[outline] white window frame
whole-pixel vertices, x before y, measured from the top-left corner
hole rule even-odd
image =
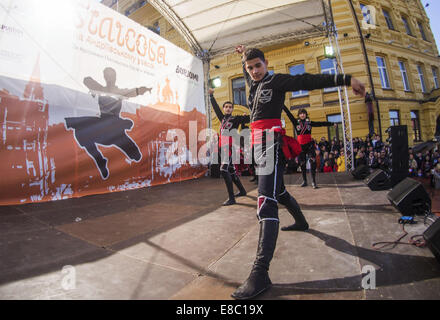
[[[299,63],[301,64],[296,64],[289,67],[289,73],[292,75],[300,75],[305,73],[305,64],[303,63]],[[309,95],[309,91],[307,90],[301,90],[293,92],[292,91],[292,96],[293,98],[304,97]],[[292,68],[299,66],[301,66],[302,65],[304,69],[304,72],[302,73],[297,73],[293,74],[292,72]]]
[[[335,75],[336,73],[337,68],[336,67],[336,59],[334,58],[327,58],[320,60],[321,75],[322,74],[326,74]],[[329,68],[322,68],[322,62],[326,60],[329,60],[333,62],[333,67]],[[325,88],[322,90],[326,93],[329,92],[333,92],[338,90],[338,87],[334,86],[336,87]]]
[[[432,66],[432,70],[434,86],[434,89],[439,89],[438,73],[438,69],[436,67]]]
[[[402,77],[402,81],[404,86],[404,91],[408,91],[407,92],[411,91],[411,89],[410,85],[407,71],[405,62],[401,60],[398,60],[398,63],[400,71]]]
[[[234,104],[241,105],[246,105],[246,81],[244,77],[238,77],[231,80],[232,96],[232,100]],[[236,82],[240,81],[240,86],[235,86],[234,88],[234,83],[238,83]],[[236,92],[238,94],[237,98],[240,100],[238,101],[235,100],[235,96]],[[241,81],[243,85],[242,87],[241,85]]]
[[[383,14],[386,21],[387,26],[389,30],[395,30],[392,18],[391,19],[391,15],[389,11],[385,9],[382,9]]]
[[[368,6],[364,5],[366,4],[360,3],[361,12],[363,16],[363,21],[364,19],[365,23],[372,25],[372,21],[371,16],[370,14],[366,15],[365,13],[364,15],[363,8]],[[368,19],[367,18],[368,15]]]
[[[379,73],[382,86],[383,89],[391,89],[391,85],[387,70],[385,58],[380,56],[376,56],[376,60]],[[383,66],[382,67],[379,63],[379,58],[383,64]],[[388,85],[388,86],[385,85],[389,84]]]
[[[404,16],[402,16],[402,21],[404,25],[406,32],[408,35],[413,36],[411,27],[409,23],[408,18]]]
[[[418,21],[417,23],[419,30],[420,33],[423,40],[428,41],[427,38],[424,26],[423,26],[422,22]]]
[[[417,66],[417,70],[419,79],[421,86],[422,91],[423,93],[427,93],[427,90],[425,78],[423,70],[422,65],[418,64]]]
[[[389,110],[390,126],[400,125],[400,111],[397,109],[391,109]],[[396,125],[393,120],[395,120],[396,118],[391,118],[391,114],[395,112],[396,114],[397,112],[397,123]]]

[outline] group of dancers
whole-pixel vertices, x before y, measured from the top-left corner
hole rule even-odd
[[[242,56],[243,71],[249,90],[249,94],[247,102],[251,115],[232,116],[233,104],[229,101],[223,103],[223,113],[214,97],[214,90],[209,90],[211,103],[215,112],[221,123],[220,128],[220,148],[229,148],[226,152],[229,156],[228,161],[222,161],[221,174],[225,182],[229,196],[223,205],[232,205],[236,203],[235,197],[246,195],[246,191],[242,184],[232,163],[230,148],[232,144],[232,137],[228,134],[229,130],[236,129],[241,125],[250,124],[253,148],[263,146],[263,151],[273,147],[275,163],[270,173],[258,174],[258,188],[257,215],[260,226],[258,245],[256,256],[250,275],[245,281],[231,296],[236,299],[252,299],[269,288],[271,284],[268,272],[276,245],[279,227],[278,204],[284,205],[295,220],[294,224],[280,228],[284,231],[306,231],[309,226],[295,198],[291,196],[284,185],[283,176],[286,163],[286,149],[281,145],[285,140],[285,132],[282,128],[281,117],[283,109],[292,122],[301,150],[299,157],[303,179],[302,187],[307,186],[306,164],[309,157],[313,188],[317,188],[316,179],[316,158],[314,142],[311,137],[312,127],[337,125],[331,122],[320,122],[310,121],[306,109],[300,109],[296,119],[284,104],[286,92],[320,89],[338,86],[351,86],[356,95],[365,96],[365,86],[358,80],[347,74],[307,74],[297,75],[268,73],[268,61],[261,50],[254,48],[247,49],[243,46],[238,46],[235,51]],[[265,135],[257,139],[259,130],[271,130],[275,136],[274,140],[265,139]],[[238,187],[239,192],[234,195],[233,184]]]

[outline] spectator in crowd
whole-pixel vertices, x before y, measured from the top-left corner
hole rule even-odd
[[[369,152],[369,156],[367,161],[367,165],[371,168],[377,168],[378,166],[377,159],[374,155],[374,152],[370,151],[372,152]]]
[[[435,167],[436,168],[432,170],[431,186],[436,189],[440,189],[440,163],[437,163]]]
[[[337,172],[345,172],[346,168],[345,167],[345,159],[344,152],[342,149],[340,155],[337,159]]]
[[[333,152],[334,152],[340,148],[338,142],[337,144],[336,140],[332,140],[331,142],[330,151]]]
[[[415,159],[417,163],[417,167],[420,169],[422,165],[422,159],[423,161],[422,154],[421,152],[418,152],[415,157]]]
[[[329,152],[330,150],[330,145],[328,141],[326,141],[325,137],[321,137],[321,139],[319,143],[318,144],[320,150],[322,151],[324,147],[324,151],[326,152]]]
[[[390,172],[391,161],[389,157],[391,150],[389,145],[384,144],[378,135],[376,133],[371,137],[367,135],[364,141],[360,138],[353,138],[353,152],[355,168],[365,164],[371,169],[380,169],[386,172]],[[409,157],[408,168],[410,177],[429,178],[433,188],[436,182],[440,189],[440,152],[436,149],[428,151],[415,153],[413,149],[409,147],[408,152]],[[317,163],[317,169],[320,172],[341,172],[346,170],[344,148],[334,137],[329,143],[323,136],[316,145]],[[290,171],[298,172],[298,162],[296,158],[295,167]],[[437,174],[438,181],[434,179]]]
[[[436,166],[439,162],[439,155],[438,151],[435,151],[432,156],[431,163],[431,165],[434,169]]]
[[[376,136],[377,138],[374,149],[379,152],[380,151],[384,148],[384,144],[379,136]]]
[[[371,144],[374,149],[376,149],[377,136],[378,135],[374,134],[371,140]]]
[[[356,167],[358,167],[362,165],[367,165],[367,161],[365,156],[363,152],[361,151],[359,152],[358,152],[355,158],[356,159],[355,164]]]
[[[330,152],[329,155],[329,163],[330,165],[333,169],[333,171],[337,171],[337,169],[336,160],[333,152]]]
[[[320,172],[323,172],[323,168],[325,164],[326,163],[324,162],[329,160],[329,152],[325,152],[323,155],[322,162],[321,160]]]
[[[333,168],[330,164],[328,159],[324,161],[323,172],[325,173],[329,172],[333,172]]]
[[[321,166],[322,159],[322,155],[319,149],[318,149],[315,151],[316,155],[316,159],[315,157],[316,165],[316,169],[317,167],[316,171],[317,169],[318,171]]]
[[[378,158],[378,168],[386,172],[390,171],[389,170],[389,160],[386,154],[386,151],[384,150],[382,150]]]
[[[414,158],[414,156],[411,152],[409,155],[409,175],[410,177],[414,177],[417,176],[418,166],[417,167],[417,162]]]
[[[422,161],[422,166],[421,166],[423,177],[428,178],[430,178],[431,174],[431,170],[432,168],[431,164],[430,157],[429,155],[426,155],[423,162]]]

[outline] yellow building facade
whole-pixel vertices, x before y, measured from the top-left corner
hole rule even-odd
[[[420,0],[360,0],[331,0],[332,15],[338,32],[338,40],[343,70],[364,82],[367,90],[372,97],[372,117],[364,100],[354,95],[349,88],[348,95],[352,125],[352,136],[364,138],[372,129],[386,137],[385,130],[392,124],[408,125],[408,140],[410,145],[433,138],[440,113],[440,98],[439,81],[440,59],[428,18]],[[323,36],[295,42],[290,42],[262,48],[269,63],[269,71],[276,73],[334,73],[333,60],[324,57],[324,46],[329,44],[328,38]],[[183,49],[192,52],[176,29],[146,1],[130,0],[104,0],[103,3],[156,32]],[[215,90],[215,96],[220,105],[227,100],[243,105],[248,92],[244,84],[240,57],[236,53],[211,59],[210,78],[220,78],[222,85]],[[295,116],[297,108],[306,108],[311,119],[315,121],[340,121],[340,106],[337,89],[287,93],[285,104]],[[324,127],[313,129],[314,139],[338,137],[342,138],[341,133]],[[287,133],[293,133],[293,127],[287,117],[283,115]],[[249,112],[244,106],[237,106],[234,113],[239,114]],[[212,111],[212,128],[218,130],[219,123]]]

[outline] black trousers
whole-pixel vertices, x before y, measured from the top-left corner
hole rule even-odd
[[[289,195],[285,187],[283,177],[286,161],[279,143],[276,143],[274,147],[274,163],[273,170],[268,174],[258,174],[258,194],[257,213],[257,217],[260,222],[266,220],[274,220],[279,221],[278,210],[278,203],[280,199],[280,196],[287,198]]]
[[[307,156],[309,157],[311,173],[313,181],[315,182],[316,170],[317,167],[316,162],[316,156],[315,145],[313,141],[309,142],[309,143],[301,145],[302,151],[299,156],[299,162],[301,167],[302,175],[305,182],[306,180],[306,174],[307,166],[306,168],[307,160]]]
[[[314,142],[309,142],[309,143],[301,145],[302,151],[299,156],[299,160],[301,167],[301,169],[305,171],[306,169],[307,156],[309,157],[311,166],[311,170],[312,172],[316,171],[316,155],[315,146]]]

